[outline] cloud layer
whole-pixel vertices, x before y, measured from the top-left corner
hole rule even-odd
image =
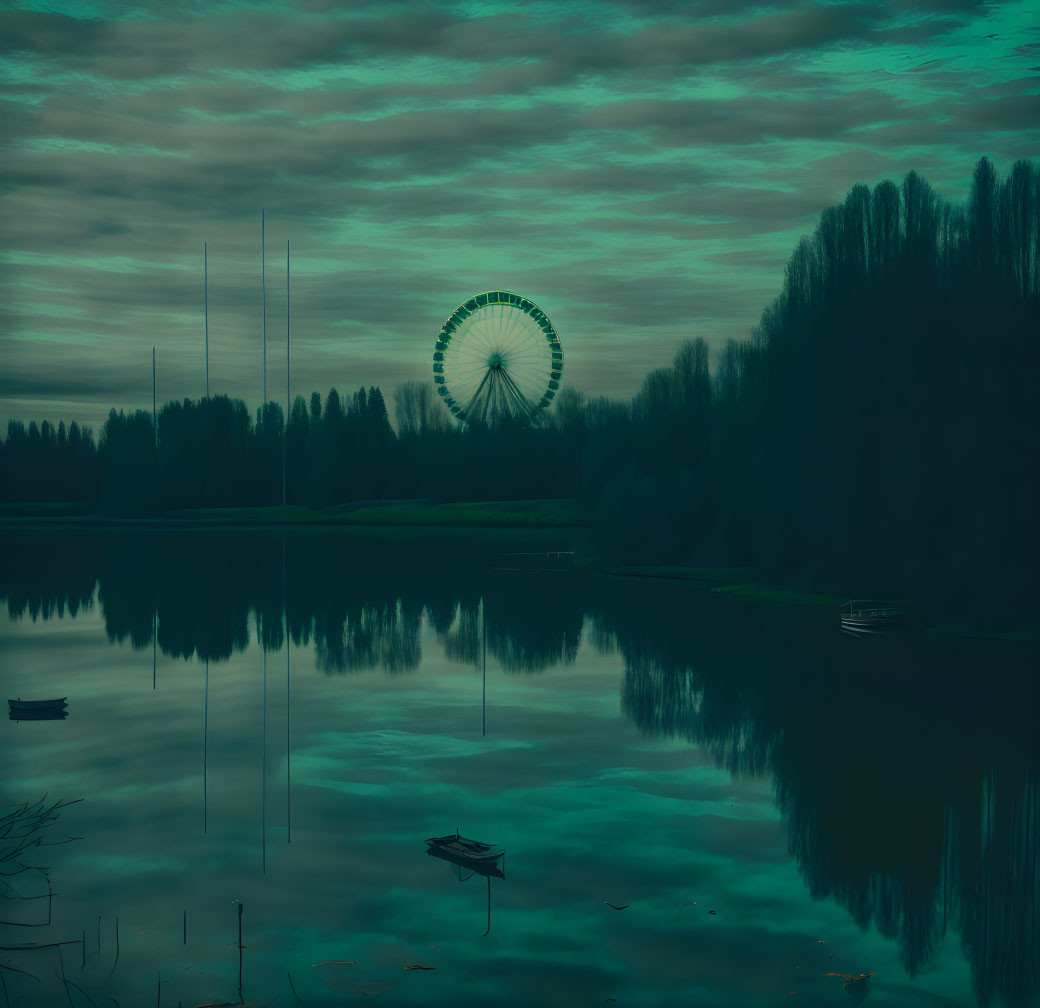
[[[2,301],[0,308],[0,416],[101,422],[109,407],[151,407],[151,347],[157,346],[159,399],[196,397],[204,392],[202,245],[208,243],[211,387],[259,404],[261,346],[260,209],[266,209],[269,393],[284,397],[286,240],[292,243],[293,392],[426,378],[435,333],[457,304],[483,289],[518,289],[550,315],[567,350],[567,381],[592,394],[631,395],[648,369],[668,362],[680,340],[701,335],[714,345],[745,336],[777,289],[792,245],[853,185],[918,170],[947,198],[961,200],[976,158],[988,154],[1001,170],[1036,151],[1038,42],[1026,3],[759,4],[739,11],[720,3],[428,4],[131,4],[103,2],[39,11],[30,3],[0,12]]]

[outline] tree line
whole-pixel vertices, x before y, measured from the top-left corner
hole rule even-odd
[[[363,498],[412,497],[455,500],[578,497],[587,501],[602,551],[620,561],[758,564],[772,574],[862,587],[863,594],[884,590],[939,592],[948,602],[963,592],[972,606],[1026,604],[1037,554],[1037,481],[1031,475],[1040,454],[1037,384],[1040,324],[1040,170],[1019,161],[1002,180],[985,157],[976,164],[966,206],[946,203],[913,171],[897,184],[854,185],[841,205],[824,210],[814,234],[801,240],[787,264],[782,290],[747,341],[729,341],[714,361],[702,337],[682,345],[671,366],[650,372],[633,400],[621,403],[564,390],[543,425],[456,426],[425,383],[409,383],[395,390],[396,432],[379,388],[361,389],[344,401],[336,390],[295,399],[286,425],[281,406],[268,402],[252,419],[243,403],[223,396],[164,405],[153,427],[151,413],[111,412],[95,445],[90,432],[12,422],[0,447],[0,491],[7,500],[83,500],[108,513],[146,514],[173,508],[280,503],[284,449],[286,501],[321,508]]]

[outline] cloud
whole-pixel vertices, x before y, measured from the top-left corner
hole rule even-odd
[[[286,237],[293,247],[295,383],[305,391],[331,384],[381,384],[427,377],[430,336],[455,304],[483,288],[520,289],[546,304],[568,347],[567,379],[593,393],[632,394],[648,369],[668,362],[680,337],[696,328],[714,342],[746,334],[776,290],[793,244],[852,184],[919,171],[945,195],[961,196],[981,152],[1002,164],[1027,155],[1037,106],[1028,35],[1013,28],[1016,8],[949,2],[889,5],[764,3],[737,11],[719,2],[494,6],[467,13],[444,4],[312,3],[287,7],[102,4],[95,19],[18,9],[0,12],[5,110],[0,116],[3,261],[0,351],[11,364],[6,409],[23,410],[38,392],[42,409],[88,396],[82,375],[97,381],[93,420],[113,405],[151,404],[131,394],[153,343],[160,347],[160,396],[198,390],[201,358],[201,244],[210,243],[211,366],[221,389],[256,400],[259,209],[267,212],[270,317],[284,311],[280,263]],[[1002,60],[971,44],[957,23],[980,36],[1000,31]]]

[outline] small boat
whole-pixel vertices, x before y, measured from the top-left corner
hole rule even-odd
[[[482,876],[504,879],[505,875],[502,866],[505,861],[497,859],[479,861],[436,846],[429,846],[426,852],[428,856],[453,864],[460,869],[465,869]]]
[[[901,603],[870,600],[847,601],[841,608],[841,628],[843,632],[856,636],[871,634],[880,634],[885,635],[894,633],[903,621],[905,616],[905,608]]]
[[[493,863],[504,856],[505,851],[498,849],[493,845],[462,837],[457,831],[456,834],[442,837],[430,838],[425,841],[431,852],[437,851],[459,859],[467,863]]]
[[[33,721],[56,720],[66,720],[69,712],[63,707],[51,707],[48,708],[10,709],[9,719],[13,721]]]
[[[53,699],[35,700],[9,699],[8,702],[11,711],[48,710],[60,709],[67,706],[67,697]]]

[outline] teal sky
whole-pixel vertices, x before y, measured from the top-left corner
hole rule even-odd
[[[552,319],[566,351],[565,383],[591,394],[631,396],[648,370],[668,363],[682,339],[745,338],[777,291],[792,247],[852,185],[919,172],[948,200],[963,201],[976,159],[989,155],[1000,172],[1040,152],[1040,22],[1034,2],[922,1],[730,4],[714,0],[601,0],[597,2],[409,3],[327,0],[285,2],[13,2],[0,13],[0,263],[0,416],[102,423],[109,407],[151,408],[151,347],[157,347],[159,401],[204,394],[202,246],[208,242],[211,391],[243,397],[253,410],[261,400],[260,210],[266,210],[268,396],[285,399],[285,241],[292,245],[292,393],[378,384],[388,396],[402,380],[427,379],[435,334],[456,305],[482,290],[513,289],[536,301]]]

